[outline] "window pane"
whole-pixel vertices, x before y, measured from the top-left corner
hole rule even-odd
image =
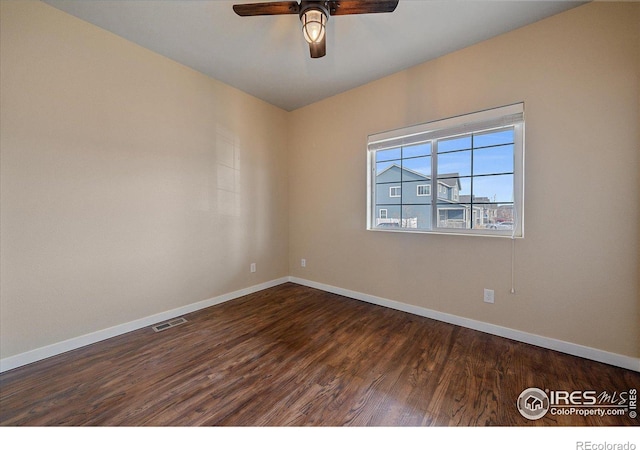
[[[431,211],[430,206],[424,205],[404,205],[402,208],[402,215],[401,226],[402,228],[425,229],[431,229]]]
[[[421,156],[426,156],[431,154],[431,145],[430,141],[425,143],[419,144],[406,147],[403,147],[402,158],[409,158]]]
[[[469,196],[471,195],[471,178],[461,178],[458,180],[460,185],[459,187],[460,191],[460,195]],[[465,201],[461,200],[461,203],[466,203]]]
[[[497,209],[496,222],[496,226],[503,229],[507,228],[512,229],[516,219],[514,211],[514,204],[508,204],[498,205]]]
[[[437,163],[437,167],[438,177],[451,176],[471,176],[471,151],[462,151],[460,152],[447,153],[438,156]]]
[[[500,203],[505,202],[513,202],[513,175],[500,175],[496,176],[489,176],[473,177],[473,195],[476,197],[484,197],[489,198],[491,202],[496,202]]]
[[[489,224],[495,222],[496,204],[474,204],[470,205],[471,221],[470,221],[472,229],[489,229]]]
[[[378,206],[376,208],[375,225],[377,228],[390,229],[400,229],[400,222],[401,210],[400,206]]]
[[[471,135],[466,136],[453,138],[451,139],[443,139],[438,141],[438,153],[442,153],[454,151],[461,150],[471,149]]]
[[[514,168],[513,149],[513,144],[505,145],[474,150],[473,155],[473,169],[474,175],[505,173],[512,173]]]
[[[403,172],[402,179],[403,181],[424,180],[429,180],[431,176],[431,156],[419,157],[401,161],[404,169],[408,169]]]
[[[471,178],[447,178],[441,179],[440,177],[437,181],[437,196],[439,200],[446,200],[450,202],[465,202],[464,197],[470,198],[471,192]]]
[[[402,182],[402,204],[428,204],[431,202],[430,189],[430,185],[425,183],[425,181],[413,181],[409,182]],[[421,187],[419,191],[419,186]]]
[[[387,150],[379,151],[376,152],[376,162],[386,161],[397,160],[401,158],[401,151],[400,147],[395,149],[391,149]]]
[[[506,204],[488,203],[490,204],[478,204],[473,207],[479,212],[477,222],[473,228],[495,230],[512,230],[514,221],[513,204],[508,203]]]
[[[437,215],[438,221],[437,226],[441,228],[470,229],[470,205],[460,204],[452,204],[442,203],[437,205]]]
[[[474,135],[474,148],[506,144],[510,144],[514,143],[514,132],[512,128],[508,128],[510,129],[495,130],[488,132]]]
[[[396,182],[401,180],[401,160],[390,161],[376,164],[376,183]]]

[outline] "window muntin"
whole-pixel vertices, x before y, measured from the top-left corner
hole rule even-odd
[[[369,137],[369,203],[368,230],[382,230],[440,232],[519,237],[523,235],[522,206],[523,200],[524,104],[518,104],[376,135]],[[389,187],[391,182],[397,187],[394,198],[382,195],[382,186]],[[376,212],[385,207],[388,211],[383,223]],[[437,193],[436,199],[432,199],[432,193]]]

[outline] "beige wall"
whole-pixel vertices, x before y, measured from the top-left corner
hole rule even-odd
[[[0,183],[0,354],[2,358],[289,275],[633,357],[640,357],[640,249],[638,226],[640,219],[639,4],[590,4],[405,71],[289,114],[41,3],[1,1],[0,40]],[[520,101],[526,104],[526,238],[516,242],[515,279],[517,295],[510,295],[511,241],[507,239],[365,232],[365,143],[368,134]],[[496,304],[482,303],[482,288],[496,289]],[[309,140],[303,133],[309,123],[325,131]],[[249,263],[258,263],[258,273],[249,274]],[[300,258],[307,258],[307,268],[300,268]]]
[[[1,130],[1,285],[0,324],[1,357],[7,357],[284,276],[288,274],[287,113],[40,2],[1,2]],[[256,261],[258,272],[251,275],[249,265]]]
[[[572,10],[293,112],[291,116],[290,150],[290,274],[297,277],[628,356],[640,357],[639,239],[640,189],[638,182],[640,146],[639,78],[640,72],[640,4],[593,3]],[[494,238],[366,232],[366,139],[369,134],[521,101],[526,103],[525,239],[515,241],[515,295],[511,295],[511,240]],[[495,289],[496,304],[483,303],[483,288]],[[304,133],[309,123],[322,132],[309,139]],[[307,268],[300,268],[300,258],[307,259]]]

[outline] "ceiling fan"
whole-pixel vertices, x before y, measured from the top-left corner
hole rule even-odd
[[[301,0],[300,2],[294,1],[283,1],[240,4],[233,5],[233,10],[240,16],[280,15],[285,14],[296,14],[300,17],[304,38],[309,43],[311,58],[318,58],[326,55],[326,42],[325,37],[326,25],[329,16],[340,15],[394,12],[400,0],[358,0],[312,1]]]

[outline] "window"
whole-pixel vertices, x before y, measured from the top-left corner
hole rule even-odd
[[[387,209],[380,209],[379,212],[379,218],[382,219],[387,219]]]
[[[523,237],[524,104],[520,103],[369,136],[368,145],[368,229],[413,232],[427,232],[518,237]]]
[[[417,196],[430,196],[430,190],[431,186],[428,184],[424,184],[422,185],[417,185]]]

